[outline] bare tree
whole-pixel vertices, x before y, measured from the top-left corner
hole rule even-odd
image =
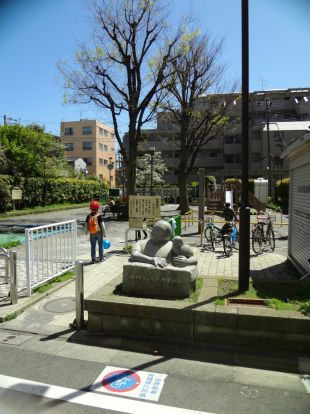
[[[231,101],[236,98],[236,94],[230,93],[236,89],[236,85],[231,86],[229,92],[223,94],[224,85],[223,78],[224,67],[219,62],[222,53],[223,41],[213,42],[205,35],[200,35],[193,32],[188,37],[180,55],[176,61],[172,62],[173,71],[167,86],[168,92],[163,107],[179,131],[175,141],[179,143],[178,183],[180,194],[180,207],[183,214],[189,209],[187,190],[187,180],[199,153],[224,125],[228,121],[227,112]]]
[[[67,64],[59,64],[60,69],[66,80],[66,86],[69,92],[68,101],[72,103],[93,103],[110,112],[116,136],[126,168],[127,176],[127,189],[128,195],[135,193],[137,146],[141,136],[141,129],[143,125],[153,119],[161,98],[161,92],[167,76],[167,68],[173,68],[172,64],[175,59],[173,52],[181,35],[180,31],[170,39],[168,35],[166,19],[166,14],[160,4],[160,0],[93,0],[93,12],[95,32],[93,38],[94,47],[80,46],[75,67],[71,67]],[[127,152],[120,135],[120,117],[123,113],[127,115],[128,125],[129,148]]]

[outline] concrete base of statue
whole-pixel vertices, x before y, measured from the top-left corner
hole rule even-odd
[[[183,268],[179,268],[169,265],[164,268],[158,268],[153,266],[153,265],[141,263],[128,263],[123,266],[123,271],[122,290],[124,294],[128,294],[133,296],[137,296],[153,298],[185,298],[189,296],[191,290],[195,290],[197,277],[198,277],[198,270],[197,266],[187,266]]]

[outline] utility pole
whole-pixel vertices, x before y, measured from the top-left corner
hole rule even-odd
[[[239,265],[239,274],[238,287],[240,291],[247,291],[249,287],[250,259],[250,245],[249,241],[250,233],[250,210],[248,204],[248,186],[249,142],[249,59],[249,33],[248,0],[242,0],[242,83],[242,188],[240,214],[240,242]]]
[[[272,195],[271,193],[272,189],[271,176],[272,178],[271,169],[271,154],[270,135],[270,130],[269,126],[270,120],[270,108],[272,104],[269,98],[267,96],[265,100],[266,110],[266,117],[267,133],[267,137],[268,165],[268,196],[271,197]]]

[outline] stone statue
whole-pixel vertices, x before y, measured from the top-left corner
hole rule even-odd
[[[194,257],[192,248],[184,243],[181,237],[177,236],[171,242],[172,230],[171,226],[167,221],[159,220],[154,224],[151,235],[151,239],[140,241],[134,245],[131,256],[131,262],[137,262],[151,264],[156,267],[164,268],[170,264],[175,267],[179,267],[192,266],[197,264],[197,258]]]

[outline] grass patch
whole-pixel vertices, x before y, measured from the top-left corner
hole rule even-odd
[[[182,299],[178,299],[172,298],[171,299],[167,298],[158,298],[164,300],[169,300],[182,301],[192,303],[197,303],[203,283],[204,278],[198,278],[196,284],[196,289],[190,291],[190,295],[186,298]],[[119,283],[115,288],[111,294],[112,295],[122,296],[127,297],[137,297],[132,295],[123,293],[122,288],[122,283]]]
[[[88,207],[90,203],[88,203],[82,202],[84,203],[70,204],[72,203],[54,204],[46,206],[38,206],[29,208],[25,208],[20,210],[15,210],[9,211],[5,213],[0,214],[0,220],[2,219],[6,219],[9,217],[20,216],[28,214],[41,213],[53,211],[67,210],[67,209],[83,207]]]
[[[53,287],[58,283],[67,281],[68,280],[73,279],[75,274],[74,271],[68,271],[63,274],[53,279],[52,279],[46,283],[35,288],[33,290],[34,293],[39,292],[39,293],[43,293],[47,291]]]
[[[8,249],[18,246],[22,244],[19,240],[15,240],[17,241],[13,241],[2,243],[0,243],[0,247],[3,248]]]
[[[249,290],[245,292],[238,291],[238,281],[222,279],[218,283],[218,299],[222,300],[233,297],[237,298],[258,299],[266,299],[269,308],[280,310],[290,310],[299,311],[305,314],[310,314],[310,284],[301,282],[285,283],[276,283],[263,281],[259,282],[259,281],[250,282]]]
[[[199,298],[200,292],[202,288],[204,279],[202,278],[198,278],[196,282],[196,289],[190,291],[190,294],[188,298],[182,299],[182,301],[187,302],[193,303],[197,303]]]
[[[14,312],[13,312],[5,316],[4,319],[5,323],[7,321],[13,320],[17,318],[19,316],[20,312],[16,312],[18,311]]]

